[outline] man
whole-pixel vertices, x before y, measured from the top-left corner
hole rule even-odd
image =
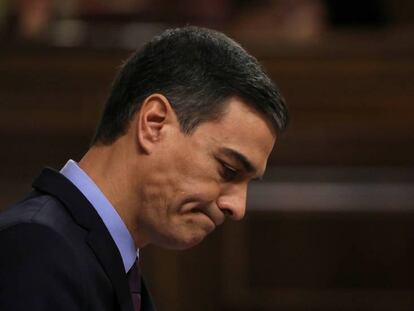
[[[284,103],[276,88],[263,72],[255,59],[233,41],[222,34],[204,29],[189,27],[181,29],[168,30],[148,43],[128,60],[116,78],[91,147],[78,163],[71,160],[59,172],[46,168],[33,183],[34,191],[26,198],[0,215],[0,310],[153,310],[153,305],[137,268],[137,250],[151,243],[167,248],[182,249],[194,246],[228,218],[238,220],[244,217],[248,181],[263,176],[268,158],[278,134],[286,126],[287,112]]]

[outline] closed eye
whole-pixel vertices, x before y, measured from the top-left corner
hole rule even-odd
[[[221,165],[221,172],[220,172],[223,179],[227,181],[231,181],[237,179],[240,175],[237,169],[234,168],[226,163],[222,161],[219,161]]]

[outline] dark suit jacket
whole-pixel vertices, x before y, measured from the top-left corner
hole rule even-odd
[[[8,311],[47,310],[59,311],[72,310],[104,311],[108,310],[133,311],[132,301],[121,256],[113,240],[101,219],[83,195],[71,182],[58,172],[46,168],[33,183],[34,190],[27,198],[0,214],[0,310]],[[142,311],[155,310],[144,284],[142,291]]]

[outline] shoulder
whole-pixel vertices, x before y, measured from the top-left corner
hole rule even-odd
[[[38,310],[49,310],[49,306],[63,310],[69,310],[63,305],[67,304],[68,308],[83,309],[83,301],[85,301],[85,290],[83,286],[82,275],[79,263],[69,243],[59,234],[48,226],[42,224],[25,222],[12,225],[0,231],[0,246],[2,250],[2,256],[0,256],[0,309],[21,310],[28,308]]]
[[[36,224],[45,226],[64,235],[69,228],[73,230],[80,229],[80,227],[76,225],[67,208],[56,198],[50,195],[41,194],[34,191],[26,198],[5,210],[4,212],[0,213],[0,233],[10,227],[26,224]],[[22,226],[25,228],[31,228],[36,226]],[[20,230],[23,234],[25,230]]]
[[[69,243],[57,232],[51,228],[43,224],[27,222],[21,222],[9,226],[0,231],[0,246],[2,250],[2,255],[0,259],[1,266],[5,266],[9,267],[18,266],[22,267],[23,263],[31,263],[30,266],[40,266],[47,262],[60,262],[60,259],[68,260],[73,252]]]
[[[17,277],[26,273],[33,276],[41,272],[42,276],[38,281],[46,281],[60,277],[66,278],[70,275],[79,274],[80,262],[75,241],[82,233],[74,223],[67,211],[57,199],[48,195],[32,195],[25,199],[0,214],[0,248],[2,252],[0,259],[0,276],[13,278],[13,274]]]
[[[89,243],[88,236],[90,232],[76,221],[69,208],[56,198],[52,196],[34,192],[33,194],[6,210],[0,214],[0,310],[83,310],[84,307],[93,310],[110,310],[114,304],[114,292],[110,281]]]
[[[76,267],[76,262],[81,262],[79,249],[85,240],[86,230],[78,226],[62,203],[52,196],[46,195],[40,195],[35,193],[8,209],[0,215],[0,247],[2,250],[2,255],[0,261],[7,266],[13,266],[13,260],[18,259],[22,264],[28,263],[31,268],[36,265],[41,266],[44,262],[49,263],[58,264],[63,267],[66,262],[71,262],[72,266],[66,267],[68,272]]]

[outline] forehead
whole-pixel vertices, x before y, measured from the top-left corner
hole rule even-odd
[[[230,148],[242,154],[246,157],[260,170],[264,170],[266,165],[267,159],[271,152],[276,139],[276,135],[272,126],[265,116],[257,111],[242,100],[236,97],[231,97],[226,104],[226,109],[223,116],[217,120],[200,124],[193,134],[194,138],[202,139],[209,147],[219,149],[226,148]]]

